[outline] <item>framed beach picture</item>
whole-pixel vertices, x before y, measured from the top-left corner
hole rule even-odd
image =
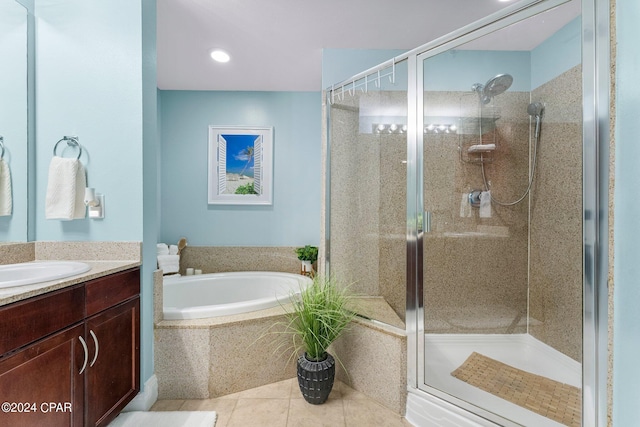
[[[208,185],[208,204],[272,205],[273,169],[273,127],[255,127],[209,126]]]

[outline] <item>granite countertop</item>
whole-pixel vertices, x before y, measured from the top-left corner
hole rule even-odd
[[[57,290],[122,271],[142,265],[139,261],[89,261],[81,260],[92,268],[88,271],[81,274],[65,278],[28,285],[4,288],[0,288],[0,306],[5,305],[49,292]]]

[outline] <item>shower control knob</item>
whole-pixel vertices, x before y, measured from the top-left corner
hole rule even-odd
[[[480,207],[480,196],[482,192],[481,190],[472,190],[468,195],[469,204],[473,207],[478,208]]]

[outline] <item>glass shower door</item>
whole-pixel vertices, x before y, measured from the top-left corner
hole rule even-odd
[[[329,135],[330,203],[328,259],[330,272],[350,284],[350,291],[358,295],[356,311],[359,315],[405,330],[406,262],[405,250],[406,213],[404,209],[406,197],[407,99],[407,65],[405,61],[357,79],[340,90],[333,91],[329,100]]]
[[[418,56],[418,169],[418,211],[424,211],[420,276],[423,306],[418,354],[425,362],[419,366],[420,388],[505,425],[555,426],[560,425],[581,426],[582,298],[582,152],[580,10],[570,3],[443,52]],[[549,31],[536,45],[516,49],[503,45],[534,24],[558,18],[556,31]],[[543,58],[565,55],[564,61],[552,63]]]

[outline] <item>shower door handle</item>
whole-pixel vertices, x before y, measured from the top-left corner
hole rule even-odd
[[[422,226],[420,231],[426,233],[430,233],[431,231],[431,226],[432,216],[430,211],[423,211],[422,216],[423,220],[422,222]]]

